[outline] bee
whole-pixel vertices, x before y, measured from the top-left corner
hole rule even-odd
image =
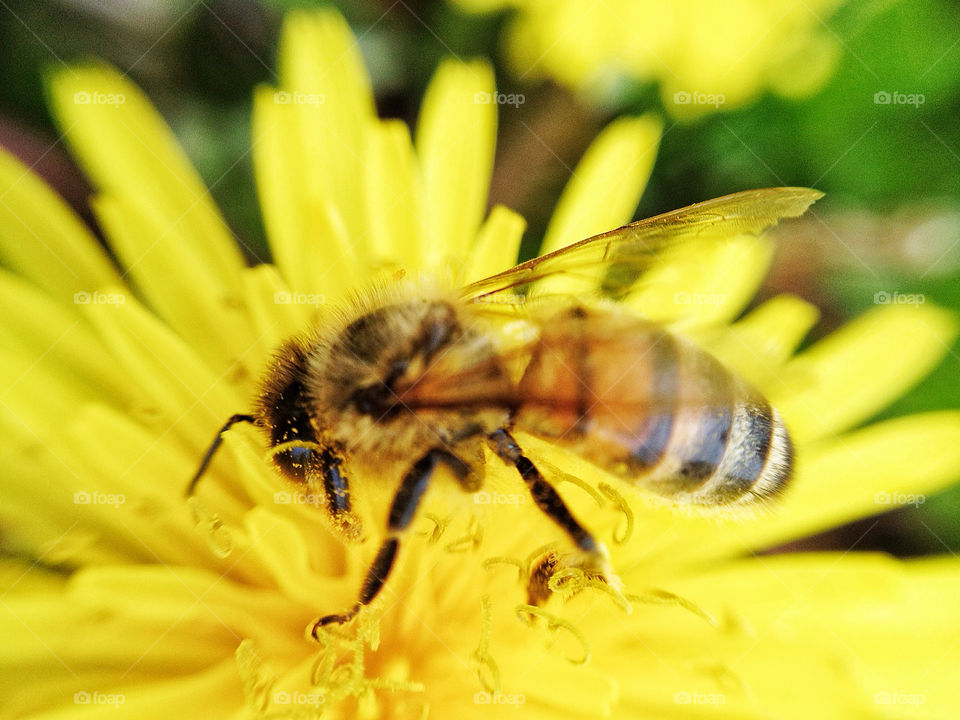
[[[389,508],[385,534],[352,607],[320,618],[312,629],[347,622],[379,594],[394,567],[401,544],[434,475],[443,466],[468,493],[482,485],[483,445],[520,474],[535,503],[572,541],[584,569],[612,580],[606,548],[576,517],[513,436],[516,429],[566,448],[626,482],[676,502],[708,507],[743,505],[774,497],[791,480],[792,444],[780,415],[761,394],[703,350],[656,323],[617,308],[616,303],[583,303],[564,296],[552,302],[515,303],[508,311],[496,309],[496,298],[535,297],[545,280],[591,269],[599,271],[599,291],[611,297],[628,291],[671,247],[762,233],[783,218],[799,217],[822,194],[812,189],[785,187],[742,192],[703,202],[591,237],[455,291],[402,284],[371,290],[336,317],[282,344],[261,381],[252,413],[234,415],[220,429],[186,490],[192,495],[228,429],[239,422],[262,428],[277,471],[303,491],[324,496],[330,519],[347,539],[360,537],[360,521],[351,508],[350,467],[405,467]],[[520,316],[535,332],[505,351],[491,314]],[[542,600],[543,590],[529,592],[533,600]]]

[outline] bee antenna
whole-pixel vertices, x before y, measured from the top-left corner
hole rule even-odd
[[[186,497],[192,497],[201,478],[221,444],[223,439],[223,434],[227,431],[234,425],[243,422],[253,424],[257,424],[257,420],[254,416],[243,414],[235,414],[229,418],[217,433],[215,438],[209,447],[204,456],[197,471],[191,480],[186,490]]]

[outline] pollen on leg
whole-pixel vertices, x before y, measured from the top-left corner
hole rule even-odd
[[[610,567],[609,558],[604,546],[598,543],[597,550],[589,553],[578,550],[560,552],[550,545],[539,557],[533,556],[528,565],[528,601],[530,605],[542,606],[554,593],[566,600],[587,589],[597,590],[609,595],[616,605],[626,613],[632,612],[632,606],[623,593],[622,583]]]

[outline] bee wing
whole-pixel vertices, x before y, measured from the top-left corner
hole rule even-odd
[[[824,194],[811,188],[781,187],[745,191],[706,201],[640,221],[585,239],[466,286],[464,296],[481,302],[490,296],[509,290],[515,293],[530,292],[536,284],[547,278],[601,269],[602,290],[611,296],[626,290],[669,248],[692,241],[716,241],[742,235],[760,235],[783,218],[797,217]]]

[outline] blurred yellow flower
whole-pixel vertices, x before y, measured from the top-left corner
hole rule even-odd
[[[843,0],[739,0],[735,2],[624,0],[585,2],[578,0],[451,0],[464,9],[482,13],[507,8],[514,10],[504,34],[505,49],[515,75],[521,78],[549,77],[600,101],[616,91],[623,80],[658,83],[666,109],[677,117],[690,117],[721,110],[732,110],[768,90],[786,97],[804,97],[817,91],[832,74],[840,57],[841,45],[826,23]]]
[[[795,434],[798,457],[796,485],[772,515],[721,524],[642,502],[583,462],[529,436],[521,440],[557,480],[572,509],[608,543],[634,611],[596,588],[550,601],[536,624],[520,617],[526,559],[560,534],[525,498],[516,477],[493,463],[485,504],[437,482],[381,598],[349,625],[305,638],[316,616],[349,607],[370,561],[371,545],[345,548],[316,509],[290,493],[264,460],[262,438],[248,427],[231,431],[191,507],[182,494],[216,428],[231,414],[245,409],[272,350],[350,292],[394,271],[443,273],[461,282],[505,268],[515,261],[524,221],[505,207],[483,216],[494,148],[495,106],[476,99],[495,90],[487,64],[444,62],[427,90],[414,142],[401,122],[379,120],[354,38],[338,14],[292,14],[282,35],[280,87],[256,91],[253,148],[260,196],[274,262],[248,268],[225,224],[164,123],[135,86],[106,67],[75,67],[52,76],[49,95],[68,142],[95,187],[94,207],[113,258],[60,198],[11,156],[0,153],[0,311],[6,319],[0,358],[3,436],[0,692],[5,716],[68,717],[510,717],[521,704],[526,717],[953,717],[960,709],[952,673],[960,659],[960,563],[949,557],[912,562],[848,553],[757,556],[754,551],[922,497],[960,474],[960,412],[929,413],[855,428],[927,373],[958,332],[953,316],[935,307],[882,306],[795,355],[818,314],[799,298],[776,297],[735,322],[761,279],[771,247],[763,241],[733,242],[649,284],[631,301],[668,323],[679,296],[706,299],[688,332],[768,393]],[[552,247],[629,220],[651,167],[660,129],[655,120],[618,120],[594,142],[560,200],[546,243]],[[383,518],[385,488],[371,477],[354,486],[366,514]]]

